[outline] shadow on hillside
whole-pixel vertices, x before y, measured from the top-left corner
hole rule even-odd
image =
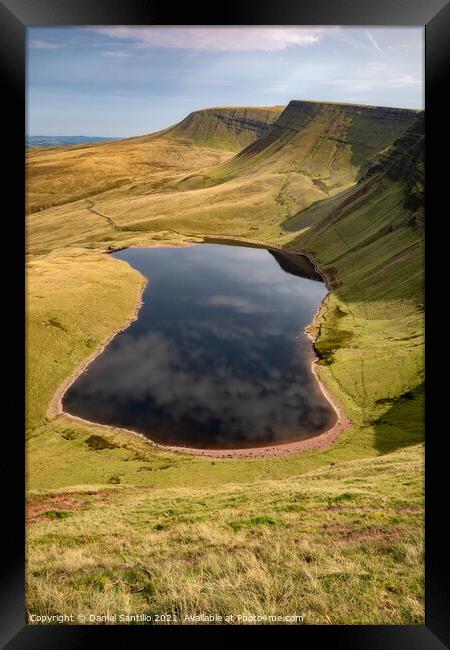
[[[400,448],[424,442],[425,421],[424,416],[424,384],[422,383],[412,390],[405,393],[393,402],[386,400],[391,406],[374,422],[375,442],[377,450],[381,453],[387,453]]]

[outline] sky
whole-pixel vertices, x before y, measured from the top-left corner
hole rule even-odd
[[[27,29],[27,135],[74,135],[124,137],[154,132],[176,123],[194,110],[217,106],[262,106],[285,105],[292,99],[316,100],[411,108],[424,108],[424,55],[423,28],[371,27],[192,27],[97,26],[93,27],[33,27]]]

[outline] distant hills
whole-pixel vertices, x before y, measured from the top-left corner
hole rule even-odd
[[[35,145],[28,148],[30,177],[28,185],[27,212],[34,212],[112,190],[119,192],[101,198],[113,203],[115,212],[125,209],[127,221],[138,220],[125,226],[142,230],[173,227],[173,218],[188,224],[190,233],[195,220],[202,234],[212,234],[205,231],[203,221],[222,235],[235,219],[242,223],[246,237],[268,228],[273,236],[279,236],[278,222],[285,234],[297,230],[305,215],[298,219],[297,215],[318,201],[328,199],[360,181],[371,167],[389,162],[383,158],[395,141],[404,136],[421,115],[421,111],[396,108],[293,100],[285,107],[218,107],[194,111],[177,124],[155,133],[120,140],[92,142],[87,146],[78,142],[76,147],[63,147],[56,151]],[[315,212],[308,212],[308,228]],[[140,209],[130,209],[136,199]],[[395,164],[402,166],[404,157]]]
[[[79,136],[58,136],[37,135],[33,136],[25,136],[25,145],[32,148],[39,147],[71,146],[75,145],[95,143],[111,141],[119,139],[114,137]]]

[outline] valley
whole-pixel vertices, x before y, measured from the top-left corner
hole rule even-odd
[[[252,614],[290,608],[305,615],[305,623],[423,623],[423,530],[424,236],[424,146],[423,111],[293,100],[285,107],[200,109],[165,131],[125,140],[27,151],[27,383],[28,609],[38,613],[95,610],[100,614],[112,611],[172,612],[180,616],[195,609],[210,613],[231,611]],[[125,327],[139,305],[145,282],[141,273],[109,253],[128,247],[180,246],[206,241],[239,241],[307,255],[317,263],[330,289],[307,333],[314,339],[319,379],[352,421],[330,446],[284,457],[214,458],[155,447],[118,427],[105,428],[68,419],[53,407],[56,391],[116,332]]]

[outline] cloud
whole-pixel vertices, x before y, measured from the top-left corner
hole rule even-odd
[[[253,301],[237,296],[217,295],[213,295],[205,299],[201,302],[210,306],[221,307],[225,307],[236,310],[240,313],[248,314],[257,313],[264,313],[270,310],[268,307],[257,303],[256,301]]]
[[[318,44],[326,34],[338,28],[329,28],[316,27],[306,28],[284,27],[166,27],[162,28],[117,26],[118,27],[94,27],[88,29],[109,37],[124,40],[131,41],[136,48],[166,48],[221,51],[274,51],[285,50],[291,46],[306,46]]]
[[[371,42],[378,51],[382,54],[384,54],[383,50],[380,47],[377,42],[372,35],[368,30],[366,30],[366,34]]]
[[[331,86],[336,86],[349,92],[359,92],[372,91],[376,89],[402,89],[421,85],[422,81],[414,78],[410,75],[406,74],[402,74],[390,76],[390,71],[386,68],[378,69],[374,75],[366,75],[371,66],[365,66],[365,71],[355,71],[355,76],[352,78],[336,78],[327,82]]]
[[[127,52],[117,50],[119,51],[106,51],[102,52],[102,56],[109,58],[126,58],[130,56],[131,55]]]
[[[379,62],[356,62],[352,65],[348,65],[346,70],[342,65],[327,68],[319,66],[303,67],[303,82],[307,88],[308,84],[318,84],[325,89],[329,88],[330,97],[335,101],[376,104],[387,106],[414,106],[410,103],[400,104],[396,101],[391,104],[388,98],[395,98],[400,91],[415,92],[420,89],[423,84],[420,75],[420,71],[416,71],[416,66],[412,67],[407,72],[404,67],[396,61],[391,61],[386,58]],[[388,100],[380,101],[386,95]]]
[[[300,359],[285,366],[278,366],[270,352],[271,346],[252,335],[241,343],[242,353],[237,367],[230,363],[230,354],[237,354],[223,341],[212,364],[210,348],[203,343],[191,346],[188,340],[175,341],[157,332],[151,332],[134,338],[123,337],[118,339],[79,377],[66,396],[64,404],[68,411],[99,421],[128,427],[146,432],[153,438],[176,443],[241,445],[271,441],[282,442],[295,437],[299,439],[329,428],[335,420],[335,413],[324,398],[310,370],[310,357],[308,352],[302,361],[302,349],[297,349]],[[198,353],[203,353],[204,358],[199,361]]]
[[[29,47],[33,48],[34,49],[56,49],[64,47],[64,45],[62,44],[48,41],[40,40],[34,40],[34,39],[29,42]]]
[[[406,74],[402,74],[401,76],[395,77],[391,79],[387,82],[388,87],[395,88],[401,88],[422,84],[422,80],[415,79],[410,75]]]

